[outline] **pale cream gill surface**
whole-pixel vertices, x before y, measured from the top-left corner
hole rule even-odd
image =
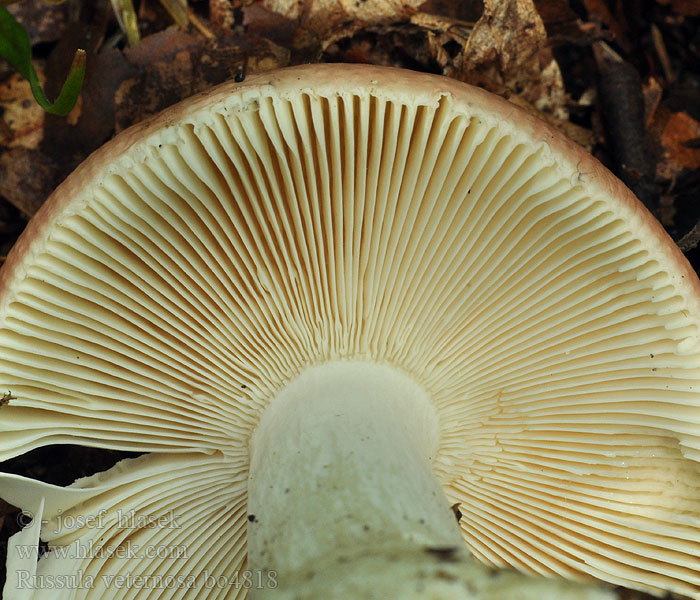
[[[689,315],[669,276],[604,197],[592,197],[583,185],[573,185],[541,146],[528,143],[443,98],[436,107],[406,105],[384,97],[345,94],[323,97],[303,92],[286,98],[269,96],[170,128],[172,143],[152,138],[142,160],[130,160],[99,184],[81,212],[62,217],[16,290],[0,332],[1,386],[18,398],[2,409],[0,460],[55,442],[149,452],[156,467],[97,503],[110,509],[136,507],[146,514],[179,510],[188,517],[188,531],[155,529],[132,533],[144,542],[201,545],[205,553],[179,562],[139,563],[136,570],[174,573],[206,569],[229,574],[245,566],[244,486],[248,438],[269,398],[305,366],[339,358],[379,361],[399,366],[426,387],[438,409],[443,439],[434,466],[450,500],[461,504],[463,536],[478,559],[545,575],[588,576],[651,590],[671,589],[700,599],[700,382],[697,315]],[[116,574],[126,562],[104,557],[75,565],[87,571]],[[111,588],[112,598],[156,598],[157,592]],[[97,598],[106,592],[94,588],[65,597]],[[124,533],[116,528],[101,532],[121,545]],[[228,590],[211,589],[207,598],[223,597]],[[169,597],[191,597],[181,587]],[[83,529],[83,542],[96,532]]]

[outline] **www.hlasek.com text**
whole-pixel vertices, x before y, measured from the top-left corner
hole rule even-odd
[[[188,548],[184,545],[139,545],[128,540],[124,543],[118,545],[100,544],[91,539],[86,543],[79,540],[72,544],[64,546],[54,546],[50,545],[46,548],[35,545],[18,545],[14,547],[19,559],[38,559],[51,553],[57,559],[95,559],[99,560],[115,558],[120,559],[188,559]]]

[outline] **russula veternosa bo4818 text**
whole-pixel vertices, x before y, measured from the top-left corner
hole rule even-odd
[[[67,443],[148,453],[64,488],[1,474],[0,497],[34,514],[32,523],[10,541],[5,598],[235,598],[253,591],[259,598],[426,598],[611,598],[608,590],[491,570],[504,565],[546,577],[591,578],[657,593],[669,590],[700,599],[700,281],[667,235],[624,186],[584,151],[502,99],[441,77],[368,66],[312,65],[257,76],[201,94],[125,132],[94,154],[62,184],[32,222],[0,272],[0,391],[13,396],[0,410],[0,460],[43,445]],[[53,550],[40,559],[18,551],[42,538]],[[68,573],[84,585],[49,586]],[[462,514],[458,528],[450,506],[456,502]]]

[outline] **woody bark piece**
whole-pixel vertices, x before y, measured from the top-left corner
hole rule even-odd
[[[616,169],[616,173],[623,181],[652,212],[656,212],[657,206],[653,185],[654,164],[647,150],[645,131],[645,110],[641,79],[636,69],[613,51],[604,42],[599,42],[594,45],[594,52],[599,72],[599,98],[607,135]]]

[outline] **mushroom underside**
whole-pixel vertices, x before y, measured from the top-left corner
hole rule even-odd
[[[439,91],[435,78],[415,74],[416,88],[376,84],[377,69],[350,68],[346,79],[327,66],[337,83],[334,92],[304,82],[305,70],[220,90],[113,155],[102,154],[72,197],[49,200],[58,206],[6,274],[0,302],[0,392],[12,391],[12,399],[0,409],[0,461],[48,444],[75,444],[150,453],[64,488],[0,474],[0,497],[36,514],[35,524],[19,534],[10,552],[44,539],[53,549],[45,557],[8,558],[7,600],[57,596],[56,586],[20,588],[17,578],[81,573],[110,585],[63,587],[60,598],[244,597],[248,587],[188,585],[188,577],[210,575],[218,582],[239,581],[241,572],[270,573],[275,564],[248,564],[251,435],[286,389],[323,365],[363,365],[407,379],[425,398],[419,450],[447,505],[459,503],[461,540],[481,563],[549,577],[593,578],[655,593],[672,591],[700,599],[700,353],[696,289],[663,236],[569,156],[519,124],[517,110],[509,121],[469,87]],[[183,549],[180,556],[144,557],[80,551],[81,547],[134,547]],[[113,583],[125,575],[175,578],[171,589]],[[403,396],[382,408],[387,424],[401,412]],[[314,437],[313,420],[298,426],[300,435]],[[274,454],[274,437],[258,455]]]

